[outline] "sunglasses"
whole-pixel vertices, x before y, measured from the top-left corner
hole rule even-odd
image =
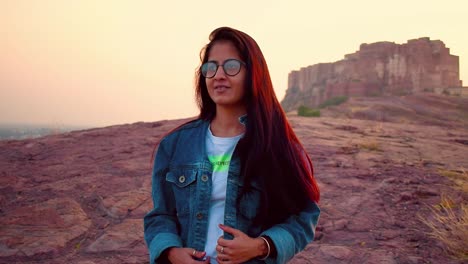
[[[207,62],[203,64],[202,63],[201,70],[202,75],[206,78],[213,78],[216,74],[219,67],[221,65],[223,69],[225,74],[229,76],[233,76],[237,75],[240,71],[241,70],[241,66],[244,65],[245,67],[245,63],[236,59],[229,59],[224,62],[224,64],[217,64],[216,62],[210,61]]]

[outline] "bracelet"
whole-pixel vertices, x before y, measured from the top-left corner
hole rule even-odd
[[[265,237],[261,236],[259,237],[266,243],[268,251],[267,252],[266,256],[262,258],[259,258],[259,260],[266,260],[269,256],[271,252],[271,248],[269,243],[267,239]]]

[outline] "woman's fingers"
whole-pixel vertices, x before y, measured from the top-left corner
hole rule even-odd
[[[226,232],[231,234],[235,237],[241,236],[246,234],[243,233],[243,232],[237,229],[221,224],[219,224],[219,228]]]
[[[171,262],[169,263],[178,264],[196,263],[197,264],[202,263],[206,263],[206,264],[210,263],[210,257],[206,257],[206,252],[202,251],[197,251],[196,249],[190,248],[179,248],[173,247],[175,248],[171,248],[168,252],[168,260]]]
[[[206,252],[204,251],[198,251],[194,249],[190,249],[188,250],[192,250],[191,253],[192,258],[197,261],[199,261],[196,263],[210,263],[210,257],[206,257]]]
[[[201,258],[205,257],[206,253],[207,252],[202,251],[198,251],[194,249],[193,250],[191,249],[189,250],[192,250],[191,255],[195,258],[197,259],[201,259]]]

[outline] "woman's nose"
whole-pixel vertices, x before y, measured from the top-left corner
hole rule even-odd
[[[216,79],[226,78],[226,76],[223,66],[219,65],[214,77]]]

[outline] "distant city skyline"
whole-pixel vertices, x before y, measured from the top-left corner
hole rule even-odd
[[[88,127],[73,126],[57,125],[46,125],[18,124],[0,124],[0,140],[4,140],[27,139],[40,137],[50,135],[63,133],[71,131],[82,130],[90,128]]]
[[[337,61],[358,50],[360,44],[382,41],[405,43],[410,39],[425,37],[442,40],[454,56],[460,56],[460,77],[464,86],[468,86],[468,38],[465,27],[468,10],[468,2],[461,0],[436,1],[426,0],[380,2],[369,0],[345,1],[253,1],[239,0],[232,3],[215,3],[211,1],[161,1],[143,0],[138,2],[127,0],[116,1],[106,0],[98,1],[18,0],[0,2],[0,116],[0,123],[18,124],[71,125],[93,127],[181,118],[198,115],[194,99],[194,73],[199,64],[199,50],[207,43],[209,33],[218,26],[230,26],[244,31],[256,39],[265,55],[278,99],[283,100],[287,86],[288,73],[310,65]]]

